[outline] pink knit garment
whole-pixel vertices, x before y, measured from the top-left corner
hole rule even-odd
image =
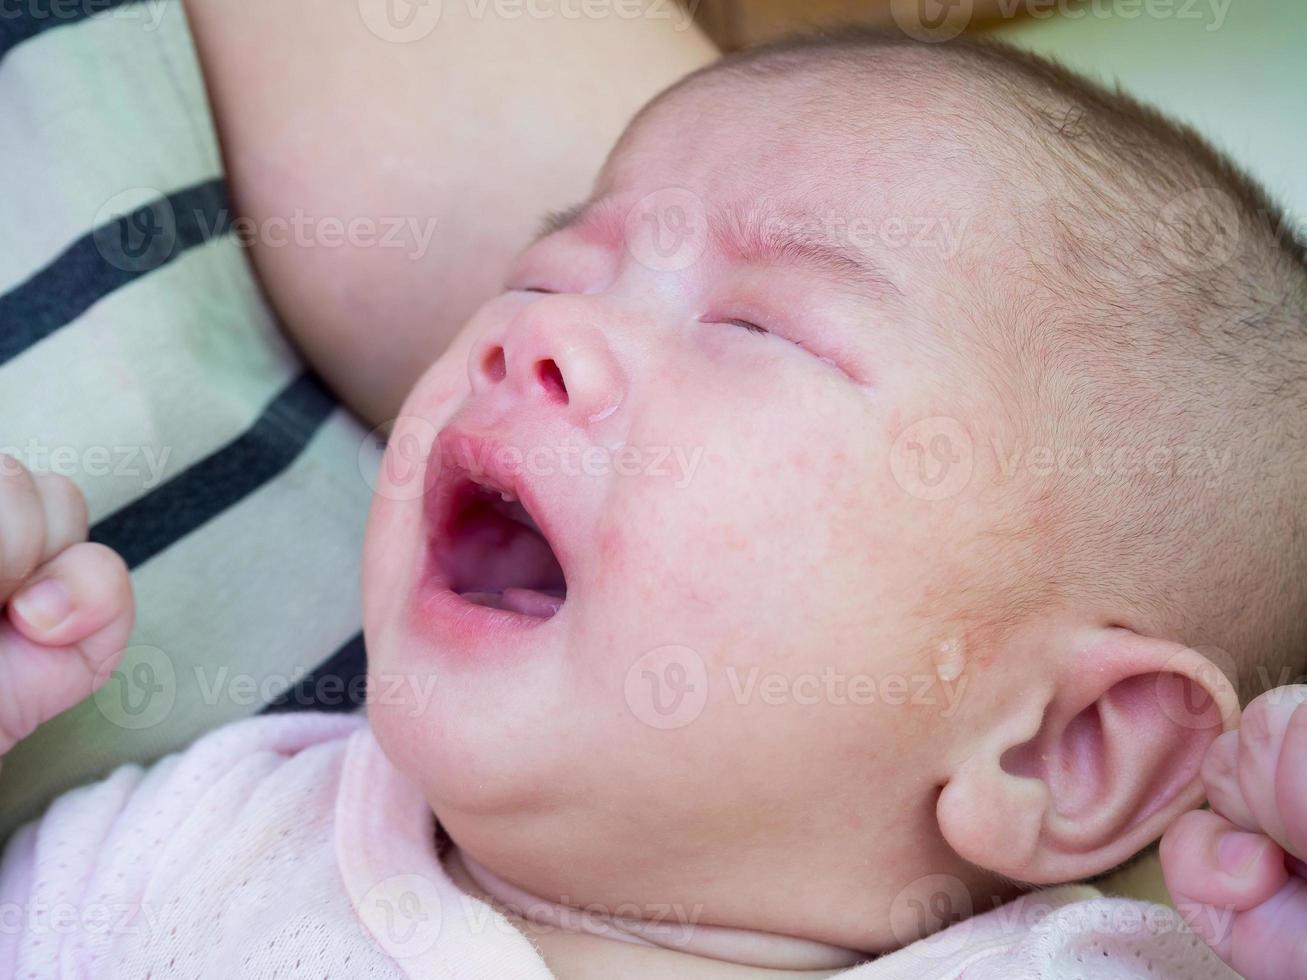
[[[466,895],[448,878],[434,851],[434,817],[418,792],[383,756],[363,718],[292,714],[254,719],[226,726],[149,768],[124,766],[102,782],[67,793],[12,839],[0,864],[0,974],[31,980],[101,977],[142,978],[448,978],[452,980],[543,980],[552,976],[531,942],[490,905]],[[930,938],[840,974],[846,980],[1021,980],[1025,978],[1235,978],[1168,908],[1106,897],[1082,885],[1042,891],[957,924]]]

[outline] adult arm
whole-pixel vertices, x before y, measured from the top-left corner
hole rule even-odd
[[[442,352],[469,314],[499,289],[512,256],[529,240],[543,213],[583,199],[609,147],[636,110],[663,87],[715,57],[716,51],[672,0],[596,5],[555,3],[507,4],[476,0],[185,0],[212,102],[234,203],[246,222],[254,266],[274,307],[307,359],[350,406],[374,425],[392,419],[414,379]],[[601,16],[566,16],[577,9]]]

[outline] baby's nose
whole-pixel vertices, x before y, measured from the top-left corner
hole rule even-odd
[[[496,333],[473,348],[469,366],[473,391],[478,393],[507,392],[512,396],[532,402],[539,408],[564,414],[575,424],[584,426],[610,416],[621,402],[625,388],[625,377],[588,301],[565,296],[548,296],[536,301],[518,313],[503,331]]]

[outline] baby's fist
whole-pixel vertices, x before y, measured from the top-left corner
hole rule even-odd
[[[1223,734],[1210,746],[1201,771],[1212,810],[1187,812],[1167,832],[1162,841],[1161,857],[1167,884],[1182,916],[1232,967],[1249,980],[1307,980],[1307,868],[1302,859],[1307,856],[1307,686],[1287,686],[1268,691],[1250,703],[1244,712],[1240,729]]]
[[[34,474],[12,457],[0,455],[0,602],[6,614],[0,618],[0,756],[39,725],[87,697],[108,675],[128,640],[135,616],[129,574],[121,558],[107,547],[86,542],[88,523],[84,498],[72,482],[55,474]]]

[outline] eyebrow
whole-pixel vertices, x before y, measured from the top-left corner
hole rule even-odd
[[[571,229],[606,244],[620,244],[624,228],[625,211],[616,200],[608,197],[597,200],[587,200],[564,209],[546,213],[531,244],[558,232]]]
[[[709,218],[709,231],[712,241],[722,253],[739,262],[754,264],[775,263],[807,267],[840,281],[851,281],[863,291],[878,297],[902,293],[891,277],[864,249],[814,226],[811,216],[778,212],[763,216],[745,209],[731,208]],[[625,210],[612,197],[582,202],[566,209],[548,212],[542,221],[533,242],[568,229],[584,233],[587,237],[611,246],[620,243],[624,232]]]
[[[567,208],[547,212],[540,222],[536,232],[532,239],[532,244],[563,230],[576,223],[588,205],[588,202],[582,202]]]
[[[902,292],[884,268],[863,249],[819,226],[809,214],[780,212],[763,215],[734,209],[709,222],[715,242],[725,254],[745,263],[794,265],[807,267],[838,281],[850,281],[862,290],[878,298]]]

